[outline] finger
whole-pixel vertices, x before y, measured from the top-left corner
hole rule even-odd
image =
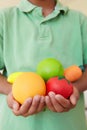
[[[78,102],[79,98],[80,95],[78,90],[76,89],[78,88],[73,87],[73,93],[70,97],[70,101],[73,106],[76,106],[77,102]]]
[[[45,103],[45,99],[43,95],[40,100],[39,107],[38,105],[37,112],[43,111],[42,110],[44,109]]]
[[[68,108],[67,109],[71,107],[71,105],[70,101],[66,99],[62,96],[60,95],[55,95],[55,98],[59,104],[62,104],[60,105],[64,108]]]
[[[67,109],[67,108],[62,111],[63,112],[68,112],[72,109]]]
[[[34,97],[30,108],[28,112],[29,115],[31,115],[37,112],[38,104],[39,106],[41,96],[38,95]]]
[[[34,97],[30,107],[27,113],[23,114],[24,117],[26,117],[30,115],[36,114],[37,113],[37,109],[35,104],[36,104],[37,101],[41,102],[40,101],[40,99],[37,99],[41,97],[37,95],[37,96]],[[38,104],[39,104],[39,103],[38,102]]]
[[[12,94],[12,91],[7,97],[7,102],[8,106],[12,109],[17,110],[19,109],[20,105],[14,98]]]
[[[73,109],[76,105],[78,100],[77,99],[74,95],[71,95],[70,97],[70,101]]]
[[[50,96],[46,96],[45,99],[46,104],[49,110],[54,111],[52,112],[56,112],[55,108],[53,106],[49,97]]]
[[[28,98],[20,108],[20,111],[22,115],[28,112],[28,110],[29,110],[32,103],[32,98]]]
[[[50,91],[49,96],[51,101],[54,107],[57,112],[61,112],[64,111],[64,107],[60,105],[56,99],[55,98],[55,93],[51,92]]]
[[[23,115],[29,111],[27,110],[29,110],[32,103],[32,98],[28,98],[20,108],[20,114]]]
[[[32,98],[28,98],[21,106],[19,110],[17,111],[18,110],[13,110],[13,111],[16,116],[23,115],[28,112],[28,111],[30,107],[32,102]]]
[[[19,103],[15,101],[13,104],[13,109],[14,111],[18,111],[20,108],[20,104]]]
[[[13,98],[13,96],[11,92],[7,97],[7,103],[8,105],[12,110],[13,106],[13,101],[14,103]]]

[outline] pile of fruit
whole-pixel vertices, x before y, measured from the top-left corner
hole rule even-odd
[[[12,83],[12,92],[15,99],[21,104],[29,97],[34,97],[36,95],[41,95],[45,96],[47,94],[51,91],[52,91],[56,94],[60,94],[64,97],[67,98],[71,97],[70,96],[73,92],[73,87],[72,82],[74,82],[80,78],[81,78],[82,74],[82,69],[76,65],[73,65],[65,69],[64,68],[61,63],[61,62],[53,58],[48,58],[43,60],[37,65],[37,69],[36,72],[16,72],[9,75],[7,81],[11,83]]]

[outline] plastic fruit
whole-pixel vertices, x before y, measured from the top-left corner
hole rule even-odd
[[[59,63],[61,62],[53,58],[48,58],[43,60],[38,64],[37,68],[37,72],[41,77],[42,75],[42,77],[46,82],[49,78],[57,76],[62,76],[64,72],[64,69],[61,63]]]
[[[14,83],[14,82],[17,77],[23,73],[24,72],[15,72],[11,74],[10,74],[7,79],[8,82],[10,83]]]
[[[64,70],[64,75],[66,79],[72,82],[73,82],[79,79],[82,75],[82,70],[79,66],[75,65],[71,65],[73,66],[70,66]]]
[[[13,97],[21,104],[23,104],[25,100],[29,97],[34,97],[36,95],[43,95],[43,97],[46,93],[46,86],[44,81],[41,76],[40,76],[37,74],[33,72],[25,72],[23,73],[19,76],[17,77],[13,84],[12,89]]]
[[[72,83],[71,83],[67,80],[64,78],[55,77],[51,78],[47,81],[46,86],[47,91],[46,89],[47,94],[51,91],[52,91],[56,94],[59,94],[66,98],[69,98],[73,91],[73,87]]]

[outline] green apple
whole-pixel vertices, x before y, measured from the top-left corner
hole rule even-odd
[[[64,72],[64,69],[60,61],[56,59],[52,58],[48,58],[43,60],[37,65],[37,72],[46,82],[49,78],[53,77],[58,76],[63,76]]]

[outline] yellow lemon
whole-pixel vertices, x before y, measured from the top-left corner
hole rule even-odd
[[[8,82],[13,84],[16,78],[24,72],[13,72],[15,73],[10,74],[7,79]]]

